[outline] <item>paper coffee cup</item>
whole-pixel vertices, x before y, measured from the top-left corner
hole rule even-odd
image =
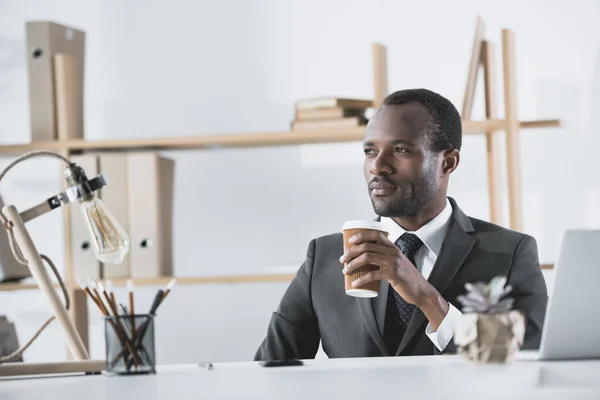
[[[379,267],[375,265],[365,265],[348,275],[344,275],[345,283],[345,291],[347,295],[358,297],[378,297],[380,286],[380,281],[374,281],[358,287],[352,287],[352,282],[357,279],[371,272],[379,269]],[[361,232],[373,230],[383,232],[387,234],[387,231],[379,221],[368,221],[356,220],[354,221],[347,221],[343,226],[344,252],[354,245],[348,242],[351,237]]]

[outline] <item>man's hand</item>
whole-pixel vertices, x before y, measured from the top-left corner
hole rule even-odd
[[[353,245],[340,259],[341,263],[346,263],[343,273],[347,275],[359,268],[369,264],[379,266],[379,270],[371,272],[353,282],[353,286],[360,286],[375,280],[387,280],[397,293],[406,301],[419,307],[429,320],[435,330],[443,320],[448,310],[448,304],[437,291],[422,275],[394,243],[389,240],[385,233],[374,231],[366,231],[356,235],[350,240]]]
[[[347,264],[343,271],[347,276],[359,268],[369,264],[379,266],[379,270],[374,271],[353,282],[353,286],[360,286],[375,280],[387,280],[401,297],[408,302],[419,306],[425,299],[427,293],[431,291],[432,287],[424,278],[418,270],[408,259],[395,244],[391,242],[383,232],[367,231],[356,235],[350,240],[353,245],[342,257],[339,261]]]

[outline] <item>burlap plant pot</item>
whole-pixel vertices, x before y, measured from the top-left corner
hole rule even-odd
[[[469,360],[480,363],[510,363],[514,361],[515,355],[523,343],[525,328],[525,319],[522,313],[516,310],[509,311],[511,312],[493,314],[477,313],[467,313],[462,316],[455,326],[454,341],[457,347],[458,353],[463,355]]]

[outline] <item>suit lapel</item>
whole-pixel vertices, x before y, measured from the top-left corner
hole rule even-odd
[[[368,332],[376,344],[384,355],[387,355],[387,350],[375,316],[374,307],[374,302],[372,298],[357,298],[358,306]],[[378,297],[382,296],[381,292]]]
[[[360,312],[368,332],[378,347],[384,355],[387,355],[387,348],[386,348],[382,333],[378,324],[375,312],[376,305],[381,301],[385,301],[384,294],[387,295],[387,292],[383,293],[383,289],[387,287],[382,283],[379,296],[375,298],[356,298]],[[375,221],[380,221],[380,217],[376,217]]]
[[[470,220],[458,207],[453,199],[449,198],[453,208],[453,216],[439,254],[428,280],[436,289],[441,295],[443,293],[459,269],[473,247],[475,240],[469,233],[474,230]],[[412,316],[404,336],[398,348],[397,355],[401,354],[426,321],[425,315],[417,308]]]

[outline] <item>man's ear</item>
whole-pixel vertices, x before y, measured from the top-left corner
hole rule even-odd
[[[452,173],[458,166],[460,161],[460,152],[455,149],[453,150],[449,150],[445,151],[443,155],[442,170],[443,175],[448,175]]]

